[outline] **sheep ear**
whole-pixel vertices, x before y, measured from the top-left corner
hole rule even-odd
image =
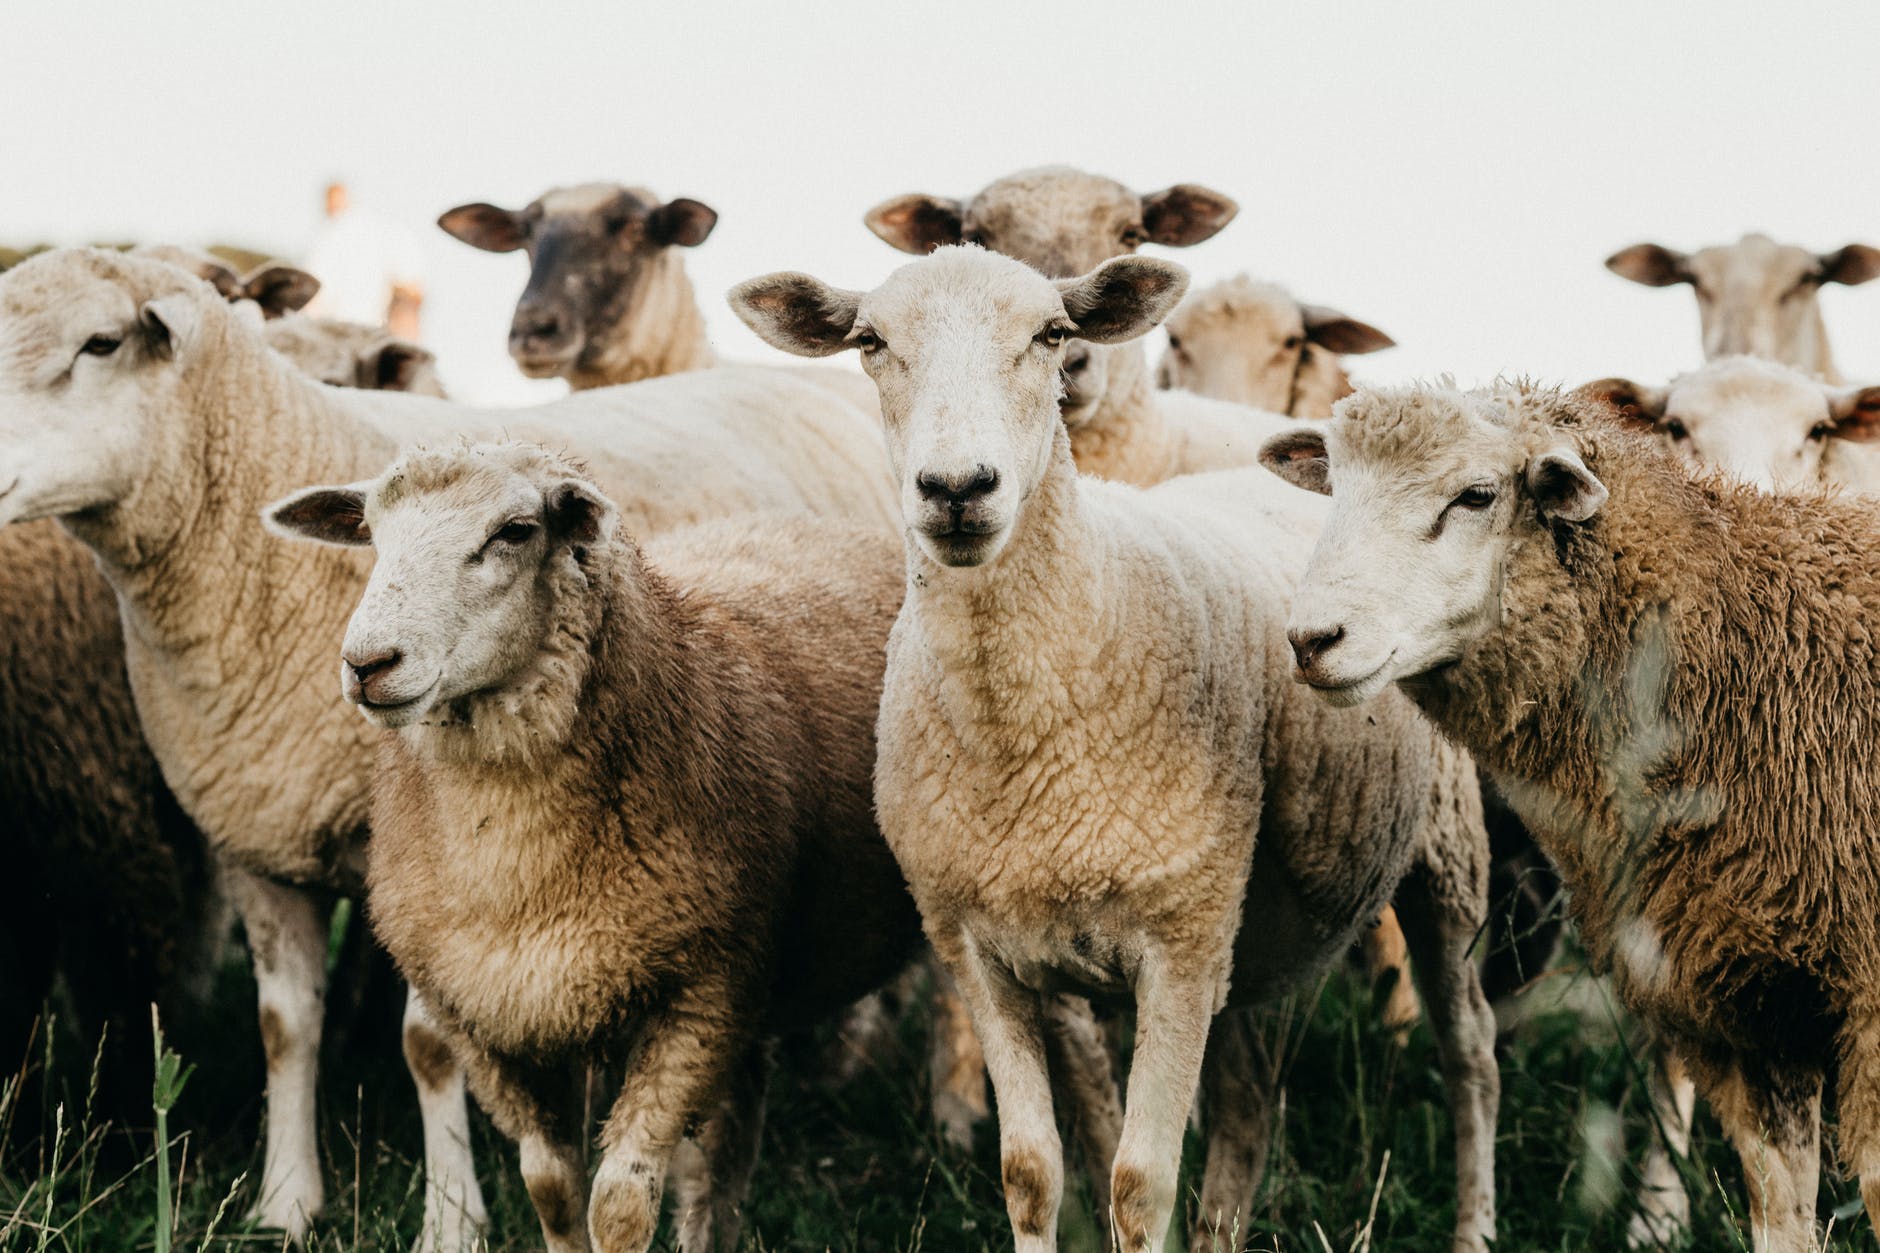
[[[357,376],[361,389],[389,391],[409,391],[421,371],[436,360],[429,350],[394,338],[366,350],[358,363]]]
[[[1189,275],[1181,266],[1154,258],[1128,255],[1111,259],[1081,278],[1057,281],[1067,315],[1076,325],[1075,336],[1094,343],[1109,344],[1127,341],[1145,333],[1173,311],[1188,287]]]
[[[1611,409],[1623,424],[1634,429],[1654,430],[1664,417],[1669,389],[1648,387],[1621,377],[1610,377],[1591,382],[1576,389],[1576,394],[1588,400],[1602,404]]]
[[[196,267],[196,273],[205,281],[211,284],[223,299],[232,302],[243,297],[243,284],[239,275],[232,269],[217,263],[205,261]]]
[[[647,238],[663,246],[693,247],[703,243],[709,237],[718,219],[718,212],[699,201],[687,198],[678,198],[656,208],[649,214],[646,225]]]
[[[1605,260],[1606,267],[1618,275],[1640,284],[1652,286],[1665,286],[1692,282],[1692,277],[1688,267],[1689,255],[1656,244],[1640,243],[1621,250]]]
[[[140,323],[146,343],[155,356],[172,361],[186,352],[198,328],[200,314],[195,304],[187,295],[175,294],[146,301],[140,312]]]
[[[1183,183],[1141,197],[1144,230],[1151,241],[1170,247],[1192,246],[1209,239],[1231,222],[1238,212],[1239,206],[1233,199],[1200,185]]]
[[[269,506],[263,512],[263,522],[270,531],[285,538],[302,539],[338,546],[370,546],[372,537],[364,515],[364,483],[345,487],[317,487],[304,489]]]
[[[1834,437],[1860,443],[1880,441],[1880,386],[1851,388],[1837,393],[1830,393],[1829,400],[1830,413],[1835,425],[1832,433]]]
[[[1378,329],[1325,306],[1300,305],[1306,339],[1340,355],[1367,354],[1396,346],[1394,339]]]
[[[1303,425],[1300,429],[1286,431],[1269,439],[1259,450],[1259,463],[1279,477],[1297,487],[1328,496],[1332,494],[1328,455],[1322,431]]]
[[[749,280],[733,288],[727,295],[728,303],[740,319],[770,345],[799,356],[818,357],[832,355],[850,346],[848,339],[858,314],[860,294],[830,286],[804,273],[784,272]]]
[[[1880,250],[1864,244],[1850,244],[1838,250],[1819,255],[1821,282],[1849,285],[1858,285],[1880,277]]]
[[[239,296],[257,303],[266,318],[272,319],[303,309],[321,289],[319,280],[306,271],[283,265],[270,265],[253,272],[241,282]]]
[[[459,206],[447,211],[439,217],[438,224],[445,232],[474,247],[491,252],[509,252],[522,248],[526,240],[526,230],[520,213],[479,202]]]
[[[1527,475],[1528,487],[1545,517],[1568,522],[1583,522],[1593,517],[1607,501],[1608,491],[1572,448],[1563,446],[1540,455],[1530,464]]]
[[[578,479],[566,479],[552,486],[545,495],[545,518],[550,535],[578,544],[594,543],[612,531],[616,512],[611,502],[590,484]]]
[[[917,193],[896,197],[877,205],[865,214],[864,223],[877,236],[899,250],[916,255],[924,255],[942,246],[962,243],[964,208],[960,201]]]

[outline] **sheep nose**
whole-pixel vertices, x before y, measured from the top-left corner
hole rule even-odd
[[[1086,344],[1076,343],[1066,349],[1060,368],[1062,373],[1068,377],[1082,373],[1088,368],[1090,360],[1090,349]]]
[[[518,311],[512,325],[511,340],[518,342],[545,341],[552,342],[560,338],[563,330],[563,322],[559,313],[552,310]]]
[[[385,649],[362,656],[346,655],[342,657],[353,685],[363,699],[370,703],[375,701],[374,680],[382,678],[394,670],[403,660],[402,652],[396,649]]]
[[[976,500],[992,493],[999,486],[1000,476],[996,470],[981,464],[968,473],[946,474],[933,471],[922,471],[917,475],[916,484],[922,498],[930,502],[943,504],[955,511],[961,510]]]
[[[1309,672],[1324,653],[1345,637],[1345,630],[1341,625],[1327,629],[1288,630],[1287,636],[1293,650],[1299,671]]]

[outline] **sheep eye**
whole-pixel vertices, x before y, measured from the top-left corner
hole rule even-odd
[[[490,538],[490,543],[501,543],[513,546],[518,546],[527,542],[534,534],[537,528],[535,523],[517,520],[507,523],[498,529]]]
[[[1689,431],[1685,424],[1677,418],[1667,418],[1662,425],[1663,431],[1674,441],[1684,441],[1689,439]]]
[[[1467,488],[1451,501],[1451,507],[1473,510],[1482,510],[1493,504],[1496,499],[1496,491],[1490,487],[1479,485]]]
[[[1833,424],[1828,422],[1821,422],[1814,425],[1809,432],[1807,437],[1811,441],[1822,441],[1827,439],[1833,434],[1834,428]]]
[[[1034,342],[1053,348],[1057,347],[1063,344],[1069,336],[1069,328],[1058,324],[1054,324],[1046,327],[1036,336]]]
[[[851,342],[863,353],[872,353],[878,351],[883,345],[883,340],[872,330],[863,328],[855,331],[851,338]]]
[[[1298,349],[1304,344],[1304,339],[1302,335],[1294,334],[1286,337],[1283,343],[1283,347],[1290,352]]]
[[[101,357],[109,356],[119,348],[122,342],[120,338],[106,335],[94,335],[87,340],[81,350],[83,354]]]
[[[1131,226],[1123,229],[1120,236],[1121,242],[1132,248],[1145,242],[1147,237],[1145,232],[1140,226]]]

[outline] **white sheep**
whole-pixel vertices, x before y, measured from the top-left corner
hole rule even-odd
[[[1281,286],[1242,274],[1190,294],[1164,324],[1168,343],[1157,370],[1157,386],[1207,396],[1297,418],[1329,418],[1332,403],[1353,391],[1340,355],[1371,353],[1394,346],[1395,341],[1374,327],[1328,307],[1301,303]]]
[[[301,316],[285,316],[265,323],[262,333],[269,345],[309,376],[333,386],[401,392],[444,398],[445,392],[437,372],[434,354],[422,347],[397,338],[382,328],[332,319]]]
[[[1111,1222],[1125,1251],[1161,1249],[1174,1202],[1183,1131],[1193,1102],[1233,1051],[1209,1028],[1224,1005],[1258,1002],[1292,989],[1337,958],[1399,888],[1455,1110],[1459,1185],[1455,1248],[1481,1251],[1493,1233],[1494,1026],[1467,953],[1485,912],[1486,851],[1473,772],[1404,702],[1358,715],[1329,714],[1301,699],[1285,676],[1283,616],[1321,510],[1306,494],[1255,490],[1258,471],[1196,476],[1146,492],[1078,476],[1058,410],[1059,364],[1070,340],[1116,343],[1142,334],[1180,298],[1186,274],[1168,263],[1128,256],[1055,284],[1016,261],[973,247],[945,247],[863,295],[793,273],[755,279],[733,290],[733,307],[775,346],[813,357],[857,347],[880,392],[907,537],[907,601],[890,640],[875,794],[883,830],[909,879],[930,940],[959,983],[984,1046],[998,1101],[1005,1196],[1021,1253],[1054,1247],[1062,1158],[1044,1055],[1041,994],[1065,990],[1133,1003],[1138,1025],[1120,1146],[1113,1164]],[[1251,1221],[1252,1186],[1223,1189],[1211,1162],[1192,1232],[1198,1250]]]
[[[40,255],[0,276],[0,483],[0,524],[54,515],[93,550],[125,613],[128,670],[145,734],[179,802],[222,854],[272,880],[243,913],[256,964],[269,1075],[268,1149],[260,1183],[260,1220],[299,1233],[323,1200],[313,1120],[326,930],[303,884],[359,890],[372,750],[369,736],[321,680],[365,570],[353,555],[287,543],[264,533],[253,518],[262,505],[307,482],[375,473],[411,438],[503,431],[581,449],[636,531],[647,533],[756,508],[776,508],[897,528],[874,421],[806,383],[731,369],[591,393],[530,410],[477,410],[423,397],[342,391],[307,380],[267,346],[256,324],[177,267],[108,252],[74,249]],[[470,1160],[460,1078],[414,997],[405,1037],[426,1118],[426,1238],[453,1247],[468,1244],[484,1215]]]
[[[1698,303],[1704,356],[1753,355],[1790,365],[1834,382],[1839,382],[1819,304],[1820,287],[1830,283],[1857,285],[1880,277],[1880,249],[1857,243],[1820,255],[1798,246],[1779,244],[1762,234],[1747,234],[1735,244],[1710,246],[1689,254],[1651,243],[1634,244],[1606,259],[1606,267],[1628,280],[1648,286],[1691,285]]]

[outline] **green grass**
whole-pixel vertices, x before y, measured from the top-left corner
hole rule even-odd
[[[1400,1050],[1377,1025],[1367,991],[1340,975],[1311,997],[1287,1037],[1287,1099],[1252,1243],[1257,1250],[1350,1251],[1375,1202],[1370,1249],[1447,1250],[1452,1208],[1452,1151],[1434,1045],[1424,1027]],[[1012,1247],[1000,1198],[994,1129],[984,1126],[972,1155],[946,1149],[928,1126],[922,1024],[915,1015],[884,1064],[838,1090],[814,1081],[819,1040],[785,1049],[773,1088],[765,1147],[752,1194],[745,1249],[974,1253]],[[1612,1250],[1621,1248],[1648,1116],[1638,1063],[1619,1033],[1562,1011],[1528,1022],[1506,1048],[1498,1154],[1502,1250]],[[87,1110],[94,1076],[56,1028],[8,1082],[0,1126],[10,1128],[0,1172],[0,1249],[105,1252],[158,1249],[159,1177],[153,1125],[105,1125]],[[245,975],[232,966],[200,1021],[175,1027],[172,1043],[196,1069],[168,1116],[177,1250],[278,1249],[280,1234],[247,1230],[240,1219],[260,1166],[256,1135],[260,1066]],[[407,1249],[421,1212],[419,1127],[392,1024],[326,1064],[322,1130],[329,1201],[309,1249]],[[1747,1248],[1732,1217],[1744,1208],[1734,1157],[1701,1112],[1692,1166],[1696,1250]],[[496,1251],[540,1248],[537,1227],[509,1148],[479,1115],[473,1127]],[[1823,1205],[1837,1214],[1832,1248],[1875,1248],[1851,1182],[1824,1174]],[[1065,1249],[1095,1248],[1095,1232],[1081,1197],[1067,1204]],[[1191,1135],[1183,1180],[1199,1180],[1198,1143]]]

